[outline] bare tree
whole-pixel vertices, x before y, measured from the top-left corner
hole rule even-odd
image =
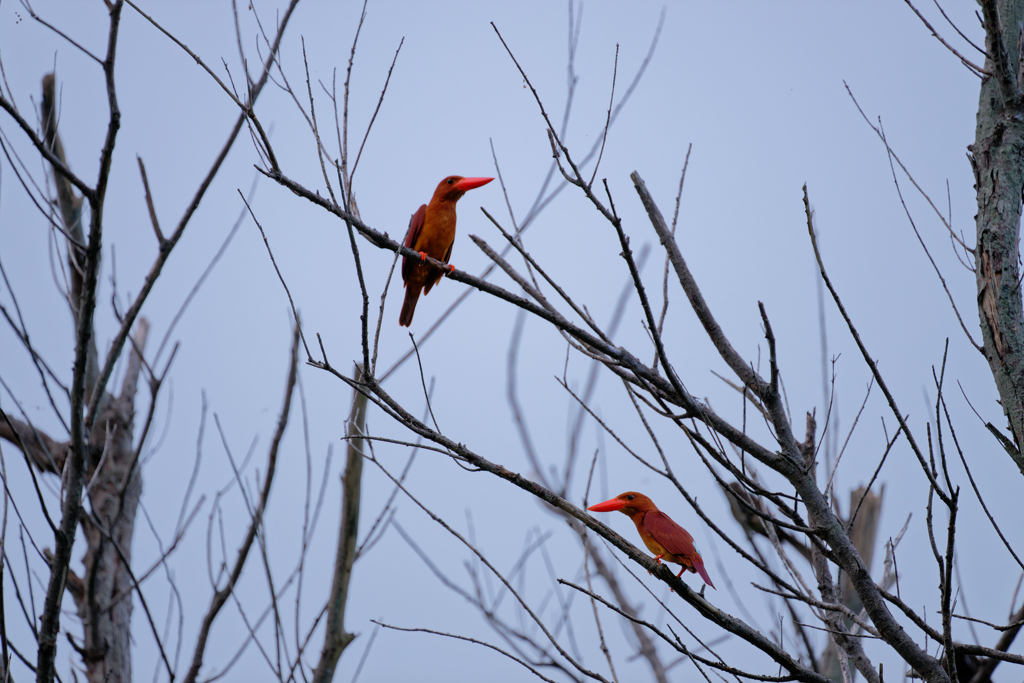
[[[868,397],[842,444],[833,406],[791,414],[782,375],[812,372],[806,367],[783,368],[768,306],[757,306],[768,357],[744,357],[705,298],[675,232],[690,155],[684,160],[671,222],[638,171],[629,175],[636,197],[617,197],[598,173],[618,115],[643,75],[662,33],[659,22],[642,64],[623,87],[616,52],[602,128],[582,153],[567,143],[581,14],[569,3],[567,93],[560,126],[523,67],[521,47],[492,24],[494,38],[535,101],[553,159],[529,212],[517,220],[508,201],[509,226],[485,209],[484,215],[507,243],[498,250],[479,235],[470,238],[491,263],[479,276],[448,266],[404,247],[356,206],[353,177],[403,44],[400,40],[358,152],[349,155],[349,103],[351,75],[366,4],[355,28],[342,90],[313,80],[303,44],[301,74],[282,66],[282,37],[298,1],[293,0],[276,21],[276,33],[258,37],[261,67],[250,73],[235,7],[235,28],[245,80],[223,79],[205,59],[129,0],[112,1],[106,56],[84,53],[103,70],[109,118],[95,183],[78,177],[60,142],[57,76],[45,76],[38,127],[15,104],[14,93],[0,91],[0,106],[47,166],[51,185],[36,182],[0,138],[7,159],[64,249],[68,302],[75,321],[74,368],[69,383],[37,353],[19,311],[1,310],[35,368],[67,437],[47,434],[23,414],[2,413],[0,435],[24,455],[35,484],[34,497],[53,534],[53,549],[39,550],[50,572],[39,627],[17,584],[14,591],[35,636],[35,656],[6,636],[7,606],[0,613],[5,675],[16,655],[43,681],[54,680],[59,635],[65,632],[89,680],[133,680],[130,639],[145,627],[160,651],[159,677],[195,681],[227,672],[252,643],[276,679],[330,681],[357,630],[344,622],[354,565],[393,527],[457,600],[471,604],[499,640],[377,620],[378,627],[466,640],[511,659],[543,680],[619,680],[615,663],[637,654],[657,682],[670,680],[673,667],[688,662],[702,675],[771,681],[885,680],[874,644],[903,661],[911,675],[929,681],[989,681],[999,663],[1024,664],[1024,656],[1010,652],[1024,615],[1012,595],[1006,624],[989,623],[958,612],[957,548],[962,484],[968,481],[1009,554],[1024,567],[971,476],[970,449],[957,438],[958,419],[947,404],[946,355],[933,369],[934,411],[924,422],[908,418],[831,278],[806,185],[802,191],[808,253],[872,380],[897,426],[877,452],[873,478],[841,505],[835,475]],[[262,471],[236,458],[218,419],[217,426],[234,477],[209,505],[208,545],[222,548],[208,564],[211,595],[182,675],[179,658],[183,635],[170,639],[158,628],[141,583],[160,568],[178,595],[167,561],[204,503],[184,499],[174,537],[152,568],[134,567],[131,548],[142,491],[142,454],[174,353],[157,369],[163,347],[147,358],[143,305],[243,127],[249,132],[260,173],[344,231],[357,285],[345,294],[358,301],[359,319],[350,322],[359,353],[353,377],[328,360],[329,338],[311,347],[272,247],[275,233],[241,192],[245,216],[257,223],[292,308],[294,328],[283,402]],[[188,53],[238,110],[228,138],[170,236],[163,236],[142,159],[138,163],[158,254],[130,307],[115,311],[119,326],[101,358],[96,325],[106,196],[120,123],[114,68],[122,11],[134,11],[150,30]],[[1024,473],[1024,350],[1018,247],[1024,165],[1020,152],[1023,65],[1020,56],[1024,0],[982,3],[985,62],[977,67],[944,42],[982,80],[976,140],[971,150],[978,199],[977,240],[972,248],[942,221],[976,273],[983,355],[989,360],[1009,431],[988,422],[988,429]],[[580,448],[584,424],[618,444],[644,472],[668,483],[722,543],[761,579],[736,600],[769,599],[781,622],[766,634],[749,614],[731,614],[586,511],[601,458]],[[265,518],[299,379],[299,351],[315,375],[336,379],[353,406],[335,429],[347,447],[332,577],[314,616],[299,617],[306,562],[320,510],[330,457],[316,496],[307,442],[307,490],[299,553],[286,577],[275,574]],[[504,443],[469,447],[459,430],[440,428],[422,346],[471,292],[484,292],[489,306],[518,309],[507,357],[507,400],[529,470],[526,476],[503,464]],[[522,505],[539,506],[578,540],[579,572],[560,576],[547,555],[548,530],[531,531],[514,566],[502,571],[483,545],[438,515],[405,476],[421,450],[520,490]],[[578,192],[618,244],[626,284],[607,324],[527,248],[524,234],[555,196],[564,191]],[[913,454],[927,497],[924,513],[935,569],[916,566],[902,580],[924,581],[936,571],[940,623],[900,596],[897,550],[904,533],[879,540],[883,464],[897,446]],[[588,365],[582,391],[565,370],[558,382],[575,410],[564,455],[536,446],[516,383],[523,330],[528,321],[565,340],[565,355]],[[391,275],[399,258],[425,260],[465,288],[447,312],[386,371],[377,365]],[[722,377],[742,407],[721,409],[690,388],[685,351],[666,330],[670,293],[678,287],[731,377]],[[296,168],[275,146],[259,97],[268,81],[293,105],[319,162],[314,169]],[[465,548],[468,579],[452,578],[395,518],[395,500],[406,500]],[[679,455],[663,445],[668,433],[687,444],[727,498],[734,520],[713,519],[688,484]],[[616,380],[648,439],[640,444],[621,435],[623,414],[603,415],[592,393],[599,376]],[[214,668],[207,657],[211,634],[225,605],[235,605],[247,632],[238,651]],[[373,503],[377,518],[360,534],[363,465],[386,479],[391,496]],[[408,360],[416,360],[423,407],[384,388],[389,375]],[[621,346],[614,339],[629,303],[639,305],[648,344]],[[634,254],[631,239],[652,230],[664,254],[660,279],[643,276],[647,252]],[[394,253],[379,301],[364,270],[367,246]],[[234,553],[222,525],[227,491],[240,495],[245,531]],[[238,583],[259,564],[269,597],[262,611],[241,603]],[[986,644],[962,642],[953,631],[957,619],[993,628]],[[547,596],[533,600],[523,577],[536,564],[548,573]],[[60,622],[65,591],[74,602],[83,630],[75,635]],[[139,379],[150,385],[149,409],[140,431],[134,422]],[[374,450],[383,443],[409,450],[402,473]],[[635,571],[637,565],[672,589],[669,601],[656,596]],[[638,201],[650,226],[629,223],[615,206]],[[611,622],[629,629],[631,652],[618,651],[608,634]],[[906,170],[878,125],[896,187]],[[72,568],[72,551],[79,528],[86,550],[81,577]],[[286,627],[282,598],[295,587],[294,635]],[[131,345],[118,394],[110,390],[119,356]],[[722,656],[715,650],[720,637],[741,644],[740,656]],[[593,617],[596,637],[588,643],[576,625],[582,614]],[[145,625],[132,628],[133,600],[143,609]],[[665,618],[652,618],[641,603],[654,599]],[[498,269],[515,284],[515,292],[492,281]],[[5,504],[26,500],[8,490],[4,466]],[[37,550],[40,531],[20,524]],[[884,557],[882,574],[872,570],[875,555]],[[323,637],[317,662],[308,652]],[[683,618],[680,601],[699,616]],[[322,103],[335,122],[325,127]]]
[[[91,681],[129,681],[134,679],[130,649],[133,600],[143,609],[146,627],[157,644],[161,668],[170,681],[177,677],[181,632],[174,651],[151,612],[140,583],[165,565],[204,503],[205,496],[190,510],[186,494],[175,534],[156,565],[142,569],[132,563],[132,544],[143,479],[141,466],[163,386],[178,346],[157,371],[156,364],[168,340],[147,360],[146,347],[149,324],[139,313],[248,119],[244,107],[254,104],[276,64],[280,44],[296,2],[280,18],[276,35],[267,38],[264,63],[255,75],[247,69],[245,93],[236,100],[243,108],[171,234],[163,233],[142,158],[137,160],[157,249],[150,271],[127,311],[114,308],[120,327],[102,359],[97,350],[95,322],[104,241],[105,193],[109,184],[121,120],[114,72],[121,21],[126,2],[109,3],[110,27],[105,57],[95,56],[25,4],[33,20],[47,26],[98,64],[104,75],[110,117],[94,184],[76,175],[74,161],[67,159],[59,132],[58,88],[55,73],[44,76],[38,129],[16,104],[13,92],[0,93],[0,105],[50,168],[52,185],[37,180],[6,143],[0,143],[13,170],[54,234],[64,239],[66,295],[75,323],[75,364],[69,387],[36,350],[12,289],[13,311],[3,308],[4,316],[37,371],[56,417],[68,432],[66,440],[46,433],[24,414],[0,413],[0,436],[19,450],[30,465],[37,501],[53,535],[53,550],[44,547],[40,529],[19,526],[48,564],[49,579],[43,613],[37,624],[16,583],[16,596],[37,640],[32,649],[9,642],[2,627],[4,680],[9,680],[11,657],[18,656],[40,681],[53,681],[59,637],[62,631],[80,657],[84,674]],[[297,382],[299,335],[295,328],[286,393],[257,501],[245,500],[251,523],[233,564],[210,569],[214,591],[185,679],[195,681],[203,662],[207,638],[221,607],[230,599],[255,543],[266,562],[267,548],[260,532],[272,485],[279,446],[289,420],[292,394]],[[64,592],[73,598],[83,630],[77,635],[60,625]],[[285,583],[285,588],[301,576],[304,559],[323,497],[323,488],[304,530],[304,548],[296,571]],[[136,392],[140,380],[150,387],[149,404],[143,423],[136,428]],[[130,344],[128,363],[117,395],[108,390],[120,354]],[[282,680],[292,675],[309,637],[296,634],[298,653],[277,670]],[[71,568],[71,552],[80,527],[85,545],[82,574]],[[347,495],[358,506],[360,476],[349,476]],[[59,482],[59,495],[37,478],[35,472]],[[175,322],[205,279],[204,274],[185,302]],[[243,468],[234,471],[244,498]],[[12,495],[5,473],[5,511]],[[4,564],[10,563],[7,545],[3,545]],[[223,248],[211,261],[207,275],[223,252]],[[9,612],[0,615],[0,626],[5,626]],[[337,620],[338,607],[330,609],[332,620]],[[171,591],[179,592],[168,572]],[[358,533],[357,517],[350,534]]]

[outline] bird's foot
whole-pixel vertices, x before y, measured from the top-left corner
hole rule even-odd
[[[427,256],[424,251],[423,253],[422,250],[419,254],[421,259],[421,263],[426,263]]]
[[[449,264],[448,265],[448,270],[447,274],[450,275],[455,271],[455,267],[453,265]]]
[[[681,578],[682,573],[684,573],[687,569],[688,568],[684,566],[676,576],[678,577],[676,578]],[[673,592],[675,590],[670,587],[670,591]]]

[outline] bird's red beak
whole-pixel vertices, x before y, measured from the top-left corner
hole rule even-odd
[[[452,188],[463,192],[480,187],[492,181],[494,178],[486,177],[467,177],[457,182]]]
[[[616,511],[620,510],[626,506],[626,502],[618,498],[614,498],[604,502],[596,504],[587,508],[590,511],[604,512],[609,511]]]

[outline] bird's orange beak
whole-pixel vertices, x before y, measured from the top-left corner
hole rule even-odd
[[[614,498],[604,502],[596,504],[587,508],[590,511],[604,512],[609,511],[616,511],[620,510],[626,506],[626,502],[618,498]]]
[[[486,177],[467,177],[457,182],[452,188],[463,192],[480,187],[492,181],[494,178]]]

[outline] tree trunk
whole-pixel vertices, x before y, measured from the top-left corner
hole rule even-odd
[[[986,25],[986,72],[981,85],[975,143],[969,148],[976,181],[978,212],[976,216],[977,238],[975,258],[978,303],[984,350],[992,372],[1012,437],[1013,448],[1004,440],[1004,446],[1024,474],[1024,423],[1024,333],[1019,275],[1019,238],[1022,190],[1024,186],[1024,123],[1020,93],[1019,53],[1020,23],[1024,18],[1024,0],[984,0],[982,4]]]
[[[314,683],[329,683],[334,679],[338,662],[343,652],[356,636],[345,629],[344,618],[353,564],[357,558],[363,453],[363,441],[360,437],[365,433],[367,395],[355,390],[348,422],[348,433],[347,458],[343,481],[342,511],[331,590],[327,602],[325,638],[320,657],[312,679]],[[361,382],[363,378],[363,368],[357,365],[354,374],[354,381]]]
[[[87,487],[91,513],[83,517],[82,524],[87,545],[83,560],[86,570],[81,582],[69,581],[69,589],[74,597],[84,632],[82,655],[90,683],[128,683],[132,681],[130,628],[133,605],[133,583],[130,571],[131,549],[136,512],[142,490],[142,481],[133,445],[135,392],[141,363],[140,354],[144,347],[149,323],[140,317],[134,337],[134,344],[121,394],[117,399],[110,397],[93,430],[93,443],[102,446],[103,454],[88,472]]]

